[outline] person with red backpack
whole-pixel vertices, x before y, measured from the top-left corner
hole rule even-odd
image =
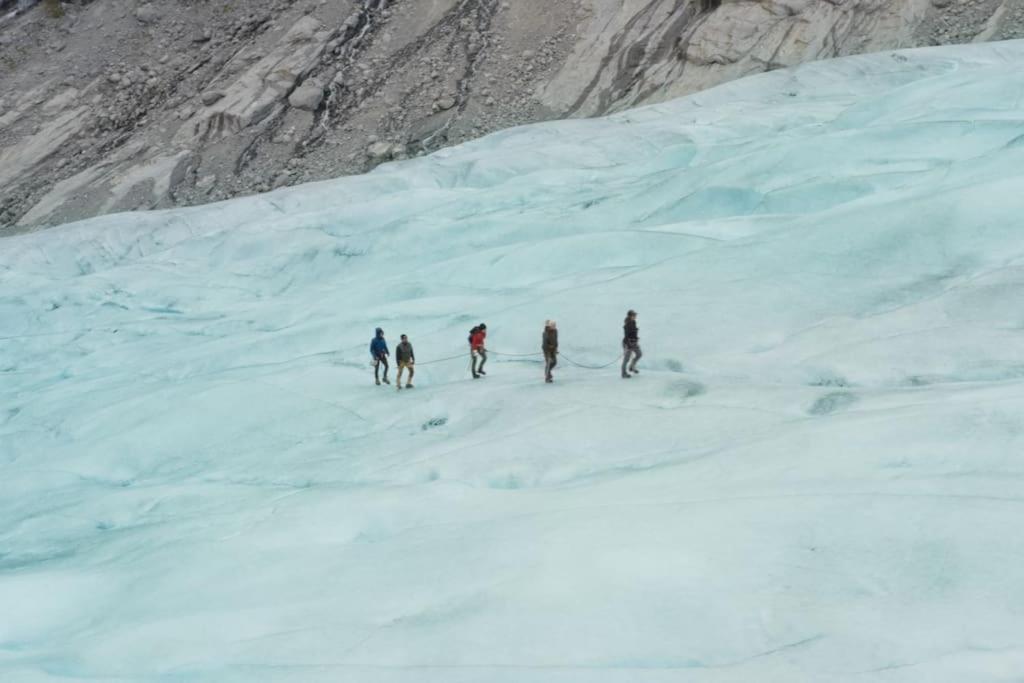
[[[470,330],[469,340],[471,355],[471,365],[472,375],[474,379],[487,375],[483,368],[487,359],[487,355],[485,345],[486,334],[487,328],[486,324],[482,323]],[[476,364],[479,358],[479,366]]]

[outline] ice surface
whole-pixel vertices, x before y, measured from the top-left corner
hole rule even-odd
[[[0,675],[2,681],[119,680],[433,682],[1020,681],[1024,670],[1024,169],[1024,42],[855,57],[758,76],[685,99],[594,121],[565,121],[517,129],[369,174],[196,209],[112,216],[0,241]],[[471,325],[486,320],[494,352],[535,354],[546,318],[559,321],[563,356],[554,385],[543,385],[537,357],[492,356],[486,380],[470,381],[464,340]],[[410,335],[421,365],[411,393],[373,385],[366,348],[375,326]],[[603,365],[616,358],[625,309],[637,308],[644,357],[637,379],[571,365]]]

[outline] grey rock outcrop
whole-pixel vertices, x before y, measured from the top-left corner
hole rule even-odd
[[[323,100],[323,96],[324,90],[323,85],[316,81],[307,81],[293,91],[288,99],[290,105],[298,109],[312,112],[317,110]]]
[[[224,91],[216,90],[212,90],[202,94],[200,98],[204,106],[211,106],[222,99],[225,95]]]
[[[160,18],[160,11],[151,4],[146,4],[137,8],[135,12],[135,16],[138,21],[144,24],[149,24],[156,23]]]
[[[27,1],[0,24],[0,234],[118,210],[192,204],[370,169],[380,163],[425,153],[506,127],[557,117],[597,115],[690,93],[734,78],[816,59],[893,48],[1024,36],[1024,0],[828,0],[516,0],[344,0],[254,0],[244,3],[142,3],[126,9],[119,0],[95,0],[64,4],[65,16],[54,19]]]

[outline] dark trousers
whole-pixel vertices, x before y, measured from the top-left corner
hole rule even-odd
[[[482,348],[481,349],[471,350],[472,368],[472,374],[475,375],[482,371],[487,359],[486,350]],[[478,366],[477,362],[478,357],[480,361]]]
[[[383,364],[384,370],[383,375],[383,379],[387,380],[388,373],[389,367],[388,361],[386,356],[378,356],[375,360],[374,364],[375,378],[378,382],[380,380],[379,371],[381,364]]]
[[[626,376],[627,370],[635,370],[637,363],[642,356],[642,351],[637,341],[625,341],[623,344],[623,351],[622,374]]]
[[[543,350],[545,361],[545,379],[552,379],[552,370],[557,364],[557,352],[548,350]]]

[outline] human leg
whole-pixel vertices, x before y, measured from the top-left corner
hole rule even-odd
[[[637,367],[636,369],[637,362],[641,359],[643,354],[640,347],[637,343],[633,348],[633,359],[631,364],[629,368],[631,372],[636,373],[638,372]]]

